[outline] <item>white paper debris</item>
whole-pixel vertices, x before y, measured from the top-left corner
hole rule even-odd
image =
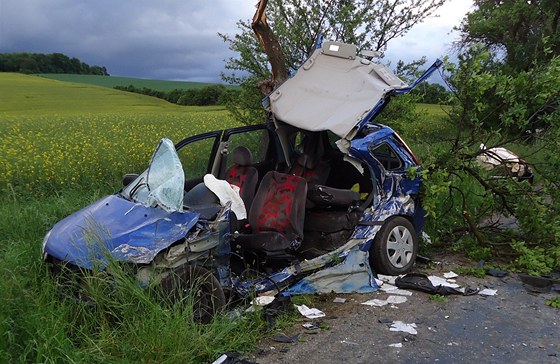
[[[364,305],[375,306],[380,307],[384,306],[388,304],[387,300],[374,299],[361,303]]]
[[[263,306],[267,305],[274,301],[275,297],[273,296],[259,296],[254,299],[253,299],[251,303],[252,305]]]
[[[398,304],[403,303],[407,301],[407,298],[403,296],[389,296],[387,299],[387,303],[390,304]]]
[[[222,354],[221,356],[211,363],[214,364],[220,364],[225,362],[228,358],[227,354]]]
[[[403,344],[401,343],[393,343],[395,344],[390,344],[389,347],[402,348],[403,346]]]
[[[383,285],[385,286],[380,287],[380,291],[386,292],[393,295],[412,296],[412,292],[398,288],[395,286],[388,284]]]
[[[388,283],[392,285],[395,285],[395,281],[398,276],[391,276],[379,274],[376,276],[382,281]]]
[[[436,276],[428,276],[428,278],[432,284],[436,287],[440,285],[449,287],[454,288],[458,288],[461,287],[457,284],[448,282],[445,278],[440,277]]]
[[[401,321],[394,321],[389,329],[391,330],[389,331],[400,332],[406,332],[413,335],[417,334],[416,326],[417,327],[415,323],[408,324]]]
[[[321,311],[315,308],[310,308],[303,304],[301,305],[295,305],[299,312],[304,316],[310,319],[321,318],[319,317],[324,317],[327,315]]]
[[[346,302],[346,298],[343,298],[337,297],[332,301],[335,303],[344,303]]]
[[[448,272],[443,274],[444,278],[449,279],[455,278],[458,277],[458,274],[457,274],[452,271]]]
[[[427,245],[433,244],[430,236],[424,231],[423,231],[421,235],[422,238],[424,243]]]
[[[497,290],[486,288],[478,292],[480,294],[478,295],[487,296],[493,296],[497,294]]]

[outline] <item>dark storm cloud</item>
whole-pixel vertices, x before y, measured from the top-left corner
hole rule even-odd
[[[250,19],[254,10],[254,2],[244,0],[220,0],[211,2],[196,0],[163,0],[159,1],[131,0],[120,1],[50,0],[24,0],[14,1],[0,0],[0,52],[28,52],[47,53],[60,52],[79,59],[91,65],[106,66],[112,75],[163,79],[179,79],[196,81],[219,82],[225,59],[233,55],[217,35],[217,31],[232,34],[236,32],[236,22],[240,19]]]
[[[183,80],[207,82],[220,82],[220,72],[224,71],[224,60],[232,56],[225,43],[217,36],[217,32],[233,34],[237,31],[236,22],[240,19],[250,19],[254,12],[256,0],[94,0],[0,0],[0,53],[21,52],[51,53],[60,52],[92,65],[106,66],[111,75],[172,80]],[[450,38],[449,33],[472,4],[472,0],[450,0],[441,10],[439,18],[430,19],[415,27],[404,37],[390,41],[385,59],[394,64],[400,59],[410,61],[426,56],[431,61],[449,52]]]

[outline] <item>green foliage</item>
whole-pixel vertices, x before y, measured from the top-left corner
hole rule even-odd
[[[459,65],[448,65],[449,81],[454,97],[452,101],[448,120],[454,130],[450,136],[422,142],[423,176],[423,204],[430,218],[426,228],[434,240],[454,245],[475,259],[487,259],[494,256],[515,257],[518,267],[534,273],[558,268],[559,230],[558,225],[559,207],[557,182],[560,177],[558,159],[559,148],[558,137],[560,116],[556,101],[560,91],[559,57],[554,58],[547,64],[512,76],[492,62],[490,53],[484,47],[471,47],[461,54]],[[538,185],[532,186],[526,182],[518,182],[512,172],[504,173],[512,167],[486,170],[476,162],[480,143],[489,147],[505,147],[515,152],[523,159],[531,161]],[[545,130],[528,134],[526,130],[534,131],[540,128]],[[468,231],[468,238],[462,237]]]
[[[560,2],[552,0],[534,0],[530,1],[522,0],[500,1],[474,0],[475,8],[467,16],[459,28],[462,33],[463,43],[467,46],[478,43],[483,43],[485,47],[491,51],[494,59],[505,65],[504,69],[506,73],[514,75],[532,68],[536,65],[544,65],[560,53],[560,31],[558,17],[560,10]]]
[[[90,66],[76,58],[72,58],[60,53],[47,54],[29,53],[0,53],[0,72],[17,72],[30,74],[33,73],[58,73],[81,74],[102,75],[108,77],[107,68],[98,66]]]
[[[545,304],[551,307],[555,308],[560,309],[560,297],[555,297],[545,301]]]
[[[517,264],[525,269],[529,274],[537,276],[548,274],[554,269],[560,268],[559,257],[560,259],[560,247],[556,246],[549,246],[552,244],[549,244],[545,247],[534,246],[530,247],[525,241],[512,241],[512,247],[519,255],[516,261]]]
[[[448,301],[448,297],[443,295],[438,294],[434,294],[430,296],[430,300],[434,302],[443,303],[447,303]]]

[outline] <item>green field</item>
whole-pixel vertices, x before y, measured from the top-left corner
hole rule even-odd
[[[2,73],[0,77],[0,93],[5,96],[0,101],[0,132],[3,136],[3,142],[0,146],[0,188],[3,192],[8,189],[24,192],[52,193],[61,188],[97,186],[115,182],[123,173],[142,170],[147,165],[154,147],[163,136],[176,142],[188,136],[207,131],[235,126],[236,124],[222,107],[188,107],[178,106],[156,98],[85,84],[62,82],[18,74]]]
[[[49,79],[70,82],[81,83],[112,88],[116,86],[127,86],[132,85],[139,88],[147,88],[159,91],[170,91],[176,89],[184,89],[201,88],[213,85],[212,83],[191,82],[183,81],[171,81],[157,80],[134,78],[111,76],[88,75],[66,74],[37,74],[37,76]]]

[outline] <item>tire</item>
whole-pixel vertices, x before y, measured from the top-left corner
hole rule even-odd
[[[369,251],[371,268],[377,273],[394,276],[406,273],[411,269],[415,261],[418,249],[418,238],[414,228],[410,221],[403,217],[397,216],[386,221],[376,235],[373,243]]]
[[[167,303],[173,305],[180,303],[183,309],[192,309],[193,316],[193,320],[198,323],[209,324],[214,316],[226,305],[226,300],[224,292],[216,277],[209,271],[202,267],[190,265],[183,265],[170,273],[167,277],[162,280],[161,285],[164,292]]]

